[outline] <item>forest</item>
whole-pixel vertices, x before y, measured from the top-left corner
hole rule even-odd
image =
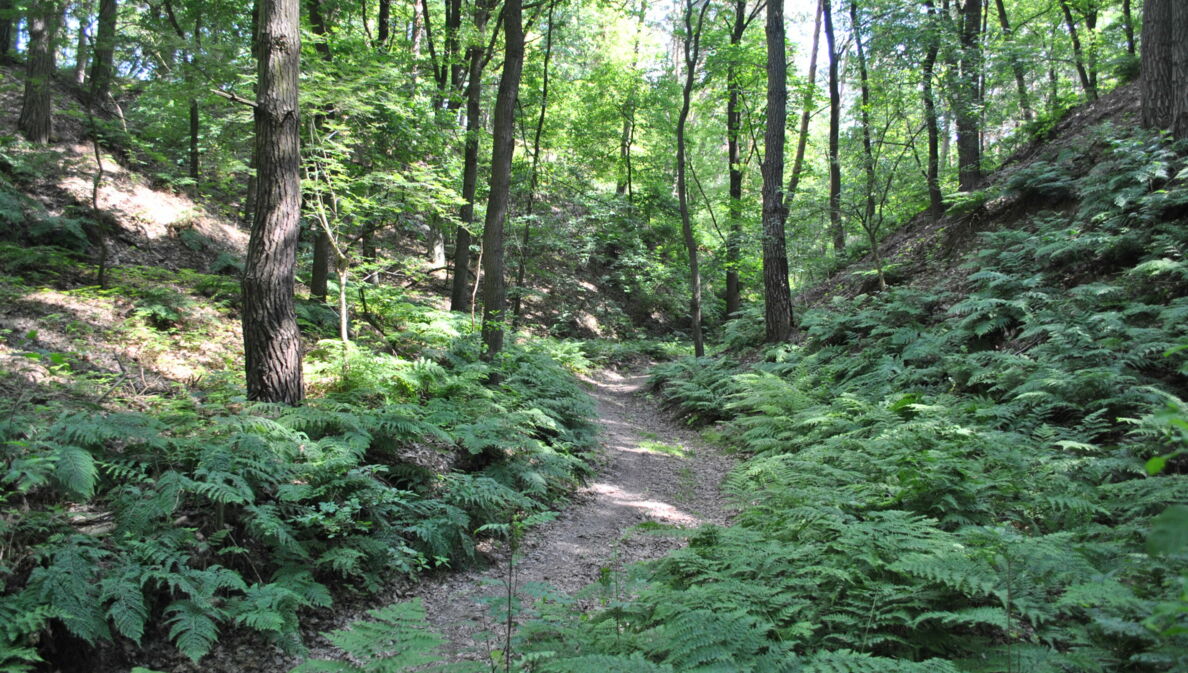
[[[1163,0],[0,0],[0,673],[391,673],[417,671],[529,673],[1176,673],[1188,669],[1188,2]]]

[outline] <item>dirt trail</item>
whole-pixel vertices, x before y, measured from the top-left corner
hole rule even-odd
[[[545,582],[569,595],[598,580],[601,569],[659,557],[680,544],[676,539],[631,530],[635,525],[648,521],[685,527],[725,522],[729,514],[718,485],[732,463],[700,440],[696,433],[679,427],[657,410],[655,403],[638,395],[646,382],[645,374],[623,375],[608,371],[585,379],[597,404],[598,417],[603,429],[603,463],[596,474],[555,520],[528,532],[521,548],[517,572],[517,583]],[[477,634],[492,628],[480,599],[496,593],[506,570],[506,554],[500,551],[493,567],[449,575],[439,582],[421,582],[400,598],[422,597],[431,622],[449,641],[447,652],[451,660],[485,658],[486,644],[476,640]]]
[[[595,401],[602,432],[598,471],[550,523],[528,530],[520,550],[516,576],[519,585],[542,581],[569,595],[598,580],[602,568],[618,569],[633,562],[657,558],[680,545],[679,539],[632,530],[640,523],[653,522],[691,528],[704,523],[725,523],[729,513],[718,485],[732,462],[700,441],[696,433],[678,425],[658,410],[655,402],[640,395],[646,381],[646,374],[623,375],[608,371],[584,379]],[[421,597],[433,626],[449,640],[443,653],[449,661],[486,659],[487,643],[478,634],[494,630],[481,599],[498,594],[507,559],[507,550],[499,547],[489,551],[490,567],[400,581],[384,595],[337,603],[333,612],[311,616],[303,626],[312,658],[332,659],[339,654],[317,633],[339,628],[365,616],[367,610],[392,603]],[[148,658],[150,668],[177,673],[286,673],[300,662],[249,632],[227,634],[213,652],[197,664],[181,659],[172,647],[162,642]]]

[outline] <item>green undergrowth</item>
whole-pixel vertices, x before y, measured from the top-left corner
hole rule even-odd
[[[1188,259],[1188,197],[1183,160],[1156,138],[1104,130],[1095,137],[1090,161],[1032,170],[1035,186],[1018,177],[1012,189],[1076,199],[1077,209],[1037,210],[1017,228],[987,233],[964,262],[960,283],[939,289],[897,287],[877,295],[843,299],[800,316],[803,343],[771,349],[761,362],[745,365],[723,358],[677,360],[654,368],[654,383],[667,403],[694,424],[715,424],[712,435],[746,458],[726,483],[743,508],[732,527],[704,527],[690,537],[689,546],[639,571],[645,582],[595,585],[600,609],[583,611],[560,600],[538,604],[514,644],[519,670],[549,672],[607,671],[1014,672],[1184,671],[1188,666],[1188,426]]]
[[[308,400],[300,407],[248,403],[233,370],[220,370],[169,393],[138,394],[134,378],[84,363],[85,340],[50,353],[46,334],[4,334],[8,358],[35,363],[45,375],[21,385],[26,368],[2,372],[6,390],[29,388],[0,401],[0,672],[32,670],[36,662],[64,649],[168,639],[187,657],[199,660],[228,628],[256,629],[290,650],[301,651],[298,618],[307,609],[329,607],[342,592],[375,592],[391,577],[471,564],[481,539],[501,536],[511,519],[550,508],[588,472],[587,453],[594,440],[592,403],[571,372],[580,365],[549,340],[521,340],[494,364],[483,363],[468,319],[418,305],[395,289],[375,287],[354,308],[358,338],[346,345],[336,340],[318,341],[305,357]],[[114,343],[142,335],[175,349],[174,338],[231,331],[238,299],[232,278],[131,268],[113,271],[113,288],[46,289],[44,270],[31,266],[28,274],[4,281],[6,294],[37,309],[36,297],[69,298],[73,307],[119,308],[125,317],[106,327],[102,337]],[[336,316],[319,303],[299,304],[304,333],[332,335]],[[31,255],[67,252],[4,249],[4,265]],[[44,316],[59,334],[71,334],[55,315]]]

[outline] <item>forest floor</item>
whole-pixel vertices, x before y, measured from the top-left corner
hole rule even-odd
[[[517,586],[540,582],[571,596],[609,571],[618,571],[632,563],[657,558],[683,544],[681,537],[642,531],[638,525],[646,522],[691,529],[703,524],[725,524],[731,512],[719,486],[733,462],[657,408],[657,403],[643,392],[647,378],[643,373],[623,374],[607,370],[585,379],[597,404],[598,420],[602,428],[602,454],[598,471],[554,520],[527,532],[515,566]],[[493,635],[490,643],[483,634],[498,631],[482,599],[504,592],[508,551],[502,548],[493,554],[490,567],[446,575],[439,581],[422,581],[399,599],[422,598],[431,623],[449,640],[446,650],[450,661],[487,659],[489,649],[502,649],[501,636]]]

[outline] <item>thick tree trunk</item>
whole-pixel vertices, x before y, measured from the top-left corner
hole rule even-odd
[[[44,144],[49,142],[52,129],[51,98],[51,82],[55,69],[55,52],[53,44],[60,17],[57,1],[43,0],[32,5],[27,18],[29,40],[25,87],[18,127],[29,142]]]
[[[114,76],[114,51],[116,39],[116,25],[118,14],[117,0],[99,0],[99,10],[97,22],[94,57],[92,68],[90,93],[93,101],[101,105],[109,97],[111,84]]]
[[[1023,64],[1015,50],[1014,37],[1013,32],[1005,6],[1004,0],[996,0],[996,5],[999,22],[1006,42],[1009,55],[1008,59],[1012,68],[1016,82],[1016,86],[1021,107],[1025,120],[1029,121],[1033,120],[1033,113],[1031,108]]]
[[[786,49],[783,10],[783,0],[768,0],[766,10],[767,74],[767,102],[764,161],[761,169],[763,181],[762,193],[763,267],[765,298],[765,341],[776,343],[789,340],[792,332],[792,316],[785,234],[785,222],[787,211],[782,191],[783,181],[787,95]]]
[[[690,286],[690,316],[696,357],[704,356],[704,343],[701,321],[702,304],[698,252],[689,210],[686,175],[686,126],[691,104],[691,97],[699,56],[701,31],[709,0],[702,0],[701,9],[697,10],[694,4],[695,0],[685,0],[684,15],[685,34],[683,44],[685,75],[682,93],[682,104],[678,118],[677,131],[677,190],[683,237],[689,260]],[[695,11],[699,12],[695,24],[693,17]]]
[[[728,316],[737,312],[741,306],[739,276],[739,267],[741,256],[741,246],[743,209],[742,198],[743,176],[740,147],[741,123],[741,112],[740,105],[741,87],[738,81],[737,55],[746,26],[747,16],[747,0],[734,0],[734,14],[730,37],[731,55],[727,69],[727,131],[729,190],[729,231],[726,243],[726,288],[725,292],[726,312]]]
[[[939,219],[944,213],[943,197],[940,185],[939,123],[936,108],[934,90],[934,70],[939,48],[939,27],[936,22],[936,11],[933,0],[923,0],[930,26],[927,49],[922,66],[922,87],[925,123],[928,139],[928,153],[926,175],[927,188],[929,197],[929,213],[934,220]]]
[[[509,212],[511,170],[514,148],[515,110],[524,57],[524,39],[521,0],[506,0],[504,7],[505,50],[503,68],[494,109],[493,126],[493,144],[489,195],[483,234],[483,269],[484,273],[482,335],[483,347],[482,356],[487,362],[495,359],[503,349],[506,315],[506,284],[504,274],[504,226]]]
[[[513,314],[518,321],[522,313],[522,300],[525,289],[526,263],[531,237],[535,200],[538,186],[541,144],[547,114],[549,86],[549,69],[552,51],[554,23],[553,16],[554,3],[550,3],[547,12],[547,21],[540,107],[533,139],[532,160],[526,210],[527,218],[525,222],[520,248],[515,284],[516,291],[513,303]]]
[[[1143,12],[1141,93],[1142,97],[1142,123],[1147,128],[1172,131],[1178,139],[1188,138],[1188,7],[1180,0],[1147,0]]]
[[[1096,100],[1098,96],[1096,84],[1087,67],[1084,52],[1075,21],[1067,0],[1060,0],[1060,4],[1070,36],[1073,49],[1075,67],[1083,89],[1089,100]]]
[[[330,275],[331,243],[327,233],[319,227],[314,229],[314,245],[310,287],[312,296],[326,302],[328,294],[328,280]],[[308,13],[312,31],[318,39],[313,46],[323,62],[332,63],[333,57],[328,41],[328,29],[320,0],[308,0]],[[314,120],[314,128],[320,137],[325,121],[326,112],[316,113]],[[321,201],[320,207],[323,212],[327,210],[324,192],[320,191],[313,197]]]
[[[965,0],[961,10],[960,40],[961,48],[954,103],[954,114],[956,118],[957,132],[959,184],[961,191],[967,192],[979,189],[982,183],[980,121],[982,103],[981,86],[982,54],[980,40],[982,17],[982,0]]]
[[[470,273],[470,248],[472,237],[468,228],[474,223],[474,202],[476,197],[479,138],[481,123],[482,74],[486,61],[484,48],[475,44],[467,48],[468,68],[466,97],[467,123],[463,154],[463,165],[462,204],[459,215],[462,225],[456,230],[453,260],[453,276],[451,290],[451,310],[463,312],[470,310],[471,304],[469,289]],[[475,3],[474,24],[478,34],[483,36],[491,7],[486,0],[479,0]]]
[[[293,296],[300,214],[298,87],[300,61],[299,0],[261,0],[257,105],[255,109],[257,167],[258,171],[256,209],[243,278],[243,326],[248,397],[254,400],[298,404],[303,398],[300,337],[295,314]]]
[[[830,197],[829,198],[830,232],[835,252],[840,254],[845,251],[846,236],[841,217],[841,178],[839,152],[840,118],[839,55],[837,51],[833,21],[831,0],[823,0],[822,6],[827,49],[829,53],[829,74],[830,120],[828,147]]]
[[[16,23],[17,17],[14,4],[14,0],[0,0],[0,63],[8,62],[12,56],[12,51],[15,32],[14,28]]]

